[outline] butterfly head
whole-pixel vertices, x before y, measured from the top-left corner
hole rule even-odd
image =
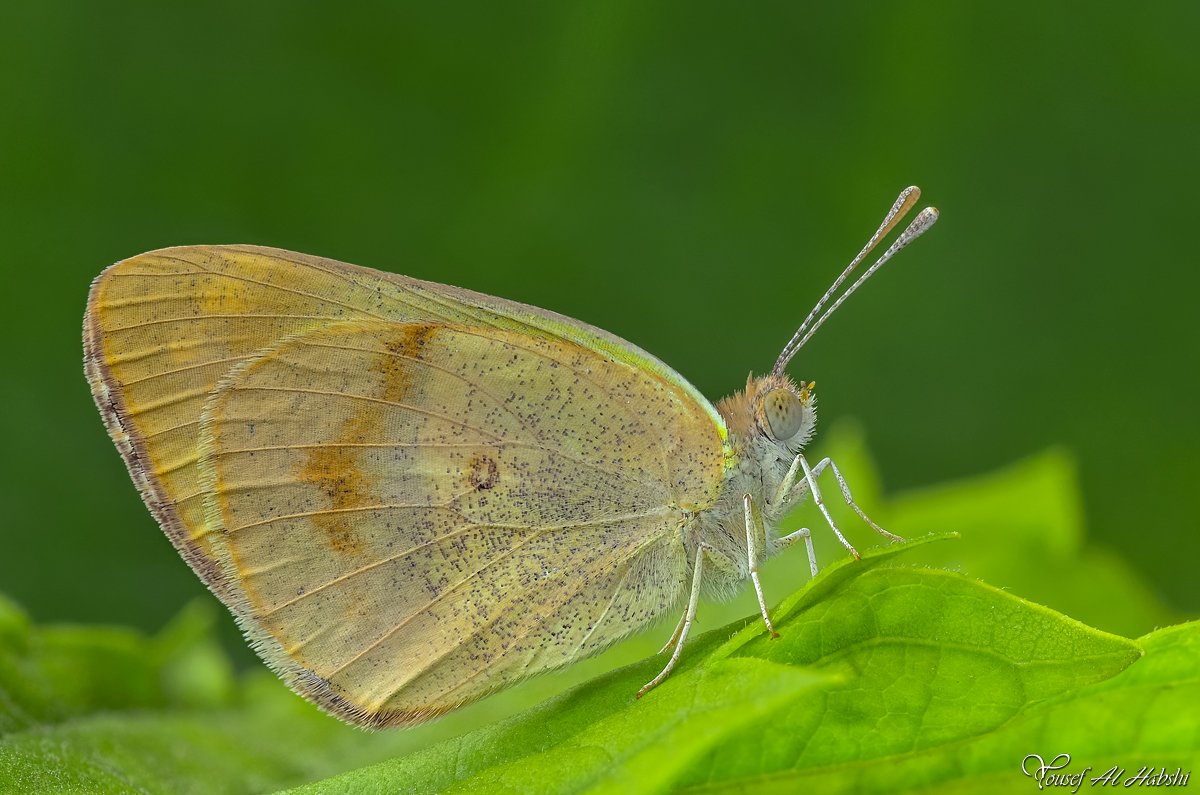
[[[815,383],[797,385],[789,378],[770,375],[748,384],[748,390],[753,392],[752,402],[756,431],[772,441],[791,450],[800,450],[812,436],[816,421]]]
[[[720,402],[717,407],[725,419],[730,432],[742,443],[752,447],[763,444],[780,452],[785,450],[793,455],[804,447],[812,436],[816,425],[816,406],[815,383],[797,383],[788,376],[771,373],[757,378],[752,375],[748,378],[746,389]]]

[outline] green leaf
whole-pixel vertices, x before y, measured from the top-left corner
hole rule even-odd
[[[1115,552],[1087,540],[1082,497],[1073,457],[1057,447],[986,475],[885,498],[860,425],[842,420],[828,429],[815,456],[831,456],[845,474],[857,501],[880,525],[904,537],[952,531],[962,534],[961,543],[927,546],[905,560],[909,562],[955,569],[1081,620],[1095,627],[1131,638],[1193,617],[1167,608],[1146,581]],[[861,548],[881,543],[843,503],[835,488],[826,487],[828,505],[848,538]],[[823,529],[823,520],[811,505],[802,506],[789,524]],[[813,533],[822,559],[842,554],[827,532]]]
[[[846,792],[1003,793],[1034,790],[1036,783],[1021,771],[1022,761],[1032,753],[1049,762],[1062,753],[1069,754],[1070,763],[1057,773],[1073,775],[1090,768],[1082,787],[1090,790],[1090,781],[1115,768],[1120,784],[1145,769],[1189,772],[1200,764],[1200,621],[1155,631],[1141,640],[1146,656],[1112,678],[1074,689],[1033,706],[993,732],[945,747],[919,749],[866,763],[786,770],[752,779],[696,787],[687,791],[758,793],[819,792],[828,795]]]
[[[411,755],[301,788],[297,792],[579,792],[584,790],[655,793],[691,786],[734,786],[791,771],[850,766],[869,768],[899,754],[921,751],[948,753],[959,743],[989,734],[1038,703],[1117,674],[1142,654],[1136,643],[1098,631],[961,575],[936,570],[880,567],[905,548],[891,547],[869,551],[860,562],[842,561],[831,566],[777,609],[779,638],[767,638],[761,618],[708,633],[686,648],[681,664],[665,683],[638,702],[632,694],[664,665],[666,655],[617,671],[506,721]]]

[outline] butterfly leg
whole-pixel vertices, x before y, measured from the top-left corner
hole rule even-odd
[[[804,492],[799,490],[799,483],[794,482],[800,465],[801,456],[797,455],[780,484],[774,496],[770,501],[768,505],[777,505],[785,501],[789,501],[802,497]]]
[[[706,555],[713,558],[713,563],[719,565],[719,560],[722,556],[712,546],[702,542],[697,547],[692,586],[687,609],[678,631],[679,636],[671,657],[666,666],[656,677],[646,684],[637,692],[636,697],[640,698],[663,681],[670,673],[679,658],[692,624],[695,619],[701,588],[703,566]]]
[[[757,596],[761,612],[766,626],[772,637],[779,637],[770,620],[758,574],[759,537],[764,545],[766,539],[761,517],[755,509],[751,495],[747,493],[744,497],[745,520],[750,574]]]
[[[831,460],[827,458],[819,462],[816,472],[810,468],[803,455],[799,454],[797,458],[805,472],[805,480],[801,482],[806,483],[813,496],[814,501],[820,510],[829,525],[839,540],[847,549],[856,560],[860,558],[859,553],[842,534],[828,510],[822,497],[816,482],[816,477],[826,466],[832,464]]]
[[[687,611],[685,610],[681,615],[680,620],[671,637],[663,647],[657,652],[660,654],[666,651],[676,644],[680,637],[687,618]]]
[[[798,540],[803,538],[806,544],[810,565],[811,572],[813,577],[817,576],[819,570],[816,559],[815,552],[810,532],[808,528],[802,528],[780,539],[783,548],[790,546]]]
[[[904,542],[906,539],[885,530],[870,519],[865,513],[854,501],[845,478],[836,465],[831,459],[827,458],[819,463],[823,464],[827,462],[832,470],[839,485],[845,501],[857,514],[860,518],[877,532],[882,535],[895,541]]]
[[[855,502],[845,478],[830,458],[826,457],[811,469],[802,454],[797,456],[792,468],[794,470],[797,463],[804,469],[805,477],[796,483],[787,498],[788,502],[796,502],[811,490],[814,496],[814,501],[839,539],[855,558],[859,559],[859,554],[840,532],[829,513],[816,484],[816,479],[827,467],[833,470],[845,502],[857,513],[859,517],[877,532],[891,540],[904,542],[903,538],[887,531],[871,520]],[[814,560],[810,553],[810,563]]]

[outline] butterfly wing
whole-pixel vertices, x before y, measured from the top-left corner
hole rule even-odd
[[[686,557],[678,541],[685,513],[713,500],[721,469],[720,442],[700,408],[680,400],[660,378],[576,346],[505,331],[462,326],[354,321],[287,339],[234,373],[215,391],[205,410],[201,468],[218,555],[246,595],[238,609],[269,661],[308,694],[364,723],[406,723],[438,714],[540,670],[569,662],[644,624],[674,605],[686,580]]]
[[[117,265],[96,280],[85,325],[88,370],[97,402],[148,504],[193,567],[231,608],[268,662],[302,693],[348,720],[371,726],[416,722],[471,701],[512,681],[590,653],[644,624],[676,601],[686,562],[677,538],[682,515],[714,500],[721,476],[723,427],[706,401],[658,361],[612,335],[543,311],[464,291],[270,249],[188,248],[155,252]]]
[[[249,246],[199,246],[164,249],[140,255],[110,267],[93,282],[84,325],[85,367],[97,405],[147,505],[179,551],[218,596],[227,602],[228,587],[209,550],[211,541],[203,514],[197,462],[199,419],[204,400],[225,373],[285,336],[352,319],[427,320],[506,329],[533,336],[572,342],[614,360],[655,373],[702,407],[724,437],[724,423],[710,403],[688,382],[653,356],[609,333],[551,312],[464,290],[282,250]]]

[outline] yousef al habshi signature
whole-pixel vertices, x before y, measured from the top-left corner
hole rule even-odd
[[[1160,769],[1144,765],[1135,773],[1126,774],[1126,768],[1114,765],[1102,774],[1092,777],[1087,776],[1093,770],[1090,766],[1077,773],[1069,773],[1064,770],[1070,763],[1070,755],[1062,752],[1046,763],[1040,755],[1030,753],[1022,761],[1021,770],[1036,781],[1039,789],[1050,787],[1071,787],[1071,793],[1077,792],[1086,780],[1092,786],[1187,786],[1191,771],[1184,771],[1180,768],[1170,772],[1166,767]]]

